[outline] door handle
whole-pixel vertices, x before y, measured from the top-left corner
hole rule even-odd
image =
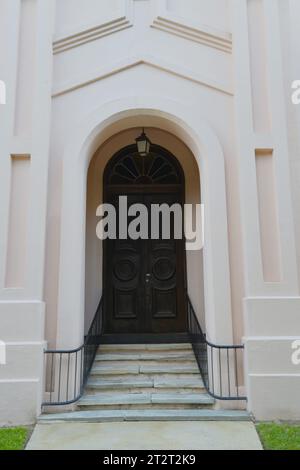
[[[146,276],[146,283],[149,283],[151,278],[151,274],[149,273],[147,273]]]

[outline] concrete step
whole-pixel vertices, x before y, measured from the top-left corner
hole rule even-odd
[[[108,364],[100,365],[94,365],[91,370],[90,374],[91,376],[98,375],[102,376],[103,375],[113,375],[115,376],[133,374],[138,375],[140,371],[140,369],[139,365],[134,365],[136,364],[130,365],[118,364],[117,366],[109,364]]]
[[[140,366],[140,373],[143,374],[190,374],[188,373],[195,374],[199,373],[199,369],[196,361],[192,361],[184,363],[164,363],[160,362],[156,363],[145,363]]]
[[[107,352],[112,352],[114,353],[120,351],[179,351],[177,350],[184,351],[192,351],[192,346],[188,343],[164,343],[162,344],[108,344],[100,345],[98,349],[98,353]]]
[[[180,351],[182,352],[170,351],[161,352],[159,351],[155,352],[151,351],[135,352],[127,352],[119,352],[101,353],[96,355],[95,359],[96,363],[98,361],[104,362],[109,361],[147,361],[151,360],[158,361],[195,361],[195,357],[193,351]]]
[[[119,366],[123,367],[132,366],[138,366],[140,367],[146,365],[152,366],[153,365],[175,366],[180,365],[197,365],[197,362],[193,356],[183,359],[179,361],[176,359],[162,360],[164,359],[157,360],[153,359],[145,360],[147,359],[139,360],[134,359],[130,360],[123,359],[125,360],[115,360],[103,361],[99,355],[99,359],[94,362],[95,366],[107,365],[108,366]]]
[[[213,405],[215,400],[205,393],[188,393],[184,392],[162,393],[148,393],[144,392],[140,393],[122,393],[114,392],[112,393],[102,393],[91,395],[85,395],[79,400],[78,405],[80,408],[85,407],[100,407],[110,405],[116,406],[123,405],[149,405],[153,404],[174,405]]]
[[[154,386],[154,380],[145,376],[145,378],[141,378],[138,376],[125,376],[124,378],[122,377],[110,379],[98,378],[93,378],[88,381],[87,386],[87,390],[91,389],[98,390],[112,389],[114,390],[118,389],[122,390],[127,389],[131,389],[150,388]]]
[[[157,389],[162,390],[177,389],[181,388],[186,389],[203,389],[204,385],[200,375],[194,374],[183,375],[179,374],[170,374],[168,375],[159,375],[123,376],[108,379],[95,377],[90,379],[87,384],[87,390],[107,390],[105,389],[113,390],[120,389],[118,390],[133,389]]]
[[[108,405],[128,405],[151,404],[151,397],[149,393],[124,393],[112,392],[114,393],[107,394],[103,393],[94,395],[85,395],[79,400],[78,404],[80,407],[85,406],[99,406],[97,407]]]
[[[250,421],[251,417],[246,411],[234,410],[191,409],[152,409],[136,410],[132,409],[128,410],[120,409],[122,410],[89,410],[63,413],[47,414],[41,415],[38,419],[38,423],[49,424],[63,422],[107,422],[138,421],[221,421]]]
[[[170,388],[198,388],[203,389],[204,385],[200,374],[197,369],[197,373],[193,374],[178,374],[154,375],[153,377],[154,383],[154,387],[159,389]]]
[[[146,362],[134,362],[130,363],[126,362],[107,362],[109,363],[102,362],[98,362],[92,367],[91,374],[93,376],[112,375],[116,376],[121,375],[136,374],[199,374],[199,370],[196,361],[187,361],[183,363],[179,362],[173,362],[167,363],[150,361]]]
[[[156,404],[185,404],[206,405],[213,405],[215,401],[211,396],[206,393],[202,392],[195,393],[187,392],[180,392],[166,393],[153,393],[151,396],[151,403]]]

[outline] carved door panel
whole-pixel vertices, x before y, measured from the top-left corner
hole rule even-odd
[[[137,240],[125,239],[105,240],[105,264],[104,268],[105,284],[105,333],[112,334],[145,334],[178,333],[186,331],[185,280],[185,251],[183,239],[174,240],[174,230],[171,228],[170,239],[163,239],[161,227],[157,239]],[[148,226],[151,227],[151,204],[166,204],[170,206],[175,203],[180,203],[180,194],[155,193],[151,194],[128,194],[128,206],[137,203],[143,203],[148,209]],[[118,196],[114,195],[108,200],[118,208]]]

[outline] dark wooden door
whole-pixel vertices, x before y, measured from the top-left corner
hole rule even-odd
[[[105,333],[114,335],[143,334],[157,335],[161,334],[184,333],[187,329],[186,298],[185,247],[184,239],[176,240],[172,229],[170,239],[163,239],[161,229],[158,239],[137,240],[127,239],[106,240],[104,244],[105,255],[104,260],[105,320]],[[138,194],[134,193],[128,194],[128,206],[137,203],[143,203],[148,209],[148,224],[151,228],[151,204],[167,204],[182,203],[181,193],[154,192],[146,194],[140,191]],[[107,200],[117,208],[119,195],[111,194]]]

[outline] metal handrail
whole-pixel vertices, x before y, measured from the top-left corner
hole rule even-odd
[[[50,396],[49,400],[43,402],[41,406],[56,406],[72,404],[79,400],[83,394],[96,354],[102,333],[103,317],[103,304],[101,299],[92,323],[82,345],[72,350],[60,349],[49,349],[45,351],[47,389]],[[202,330],[190,299],[188,299],[188,328],[189,336],[203,381],[208,394],[217,400],[247,400],[247,397],[239,394],[239,386],[238,363],[243,359],[238,355],[244,351],[244,345],[233,345],[215,344],[207,340]]]
[[[53,406],[68,405],[74,403],[80,399],[82,395],[91,370],[100,341],[100,336],[102,332],[103,316],[103,305],[101,299],[94,317],[87,334],[82,345],[77,348],[71,350],[63,349],[49,349],[44,351],[45,355],[46,384],[46,388],[49,392],[50,400],[42,402],[42,406]]]
[[[248,398],[239,394],[239,384],[238,363],[243,360],[243,357],[238,355],[243,353],[244,345],[233,345],[215,344],[207,340],[206,336],[203,332],[189,297],[188,299],[188,324],[190,340],[195,354],[199,369],[202,376],[203,382],[208,394],[214,398],[220,400],[237,400],[244,401]]]

